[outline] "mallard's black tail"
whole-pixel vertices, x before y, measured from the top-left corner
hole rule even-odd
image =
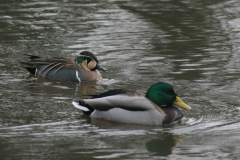
[[[95,109],[91,107],[91,106],[84,102],[84,100],[80,100],[79,103],[75,102],[72,102],[72,103],[74,106],[75,107],[81,110],[84,114],[89,115],[95,110]]]

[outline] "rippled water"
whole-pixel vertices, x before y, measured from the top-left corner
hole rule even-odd
[[[1,99],[0,110],[0,154],[2,159],[238,159],[240,155],[240,135],[239,97],[240,53],[240,2],[236,0],[229,1],[225,0],[202,1],[198,0],[193,1],[159,0],[146,1],[142,0],[134,1],[93,1],[52,1],[5,1],[0,2],[0,95]],[[100,93],[113,88],[125,88],[136,90],[146,91],[149,86],[160,81],[164,81],[172,83],[182,99],[194,109],[190,111],[183,110],[184,116],[182,123],[169,126],[150,126],[126,124],[120,124],[108,121],[91,119],[76,110],[71,104],[71,100],[77,100],[85,95]],[[41,56],[75,56],[84,50],[89,50],[96,54],[102,66],[108,69],[108,73],[102,73],[103,79],[97,81],[80,84],[47,80],[30,76],[17,62],[23,60],[22,54],[31,54]]]

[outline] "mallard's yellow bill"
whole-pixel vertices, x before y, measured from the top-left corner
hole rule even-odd
[[[178,96],[176,96],[176,100],[172,103],[174,104],[185,109],[191,110],[191,107],[183,102]]]

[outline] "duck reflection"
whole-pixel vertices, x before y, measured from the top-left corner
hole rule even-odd
[[[161,138],[152,139],[146,142],[145,146],[148,151],[153,152],[153,156],[162,156],[166,157],[172,153],[172,151],[173,147],[177,144],[178,140],[178,138],[170,133],[163,133],[165,134],[161,135]]]
[[[68,97],[72,99],[74,97],[78,98],[83,96],[84,98],[87,97],[85,98],[89,97],[86,95],[95,95],[96,93],[96,91],[97,81],[86,82],[82,83],[76,83],[60,81],[56,81],[43,78],[33,78],[32,76],[27,78],[28,83],[27,83],[25,88],[26,88],[32,93],[36,93],[36,92],[40,93],[38,94],[43,93],[47,95],[52,95],[58,97]]]
[[[129,124],[119,123],[102,119],[92,118],[83,114],[78,118],[82,120],[85,119],[84,124],[93,127],[92,130],[100,137],[102,137],[102,141],[107,144],[111,143],[113,139],[117,145],[115,147],[119,148],[128,146],[134,152],[144,152],[147,150],[150,154],[150,156],[154,156],[165,157],[172,154],[173,149],[176,145],[181,137],[172,134],[164,131],[167,128],[172,128],[172,126],[154,126],[134,124]],[[150,134],[153,133],[155,134]]]

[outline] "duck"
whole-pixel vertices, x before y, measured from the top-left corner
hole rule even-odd
[[[29,61],[20,62],[21,65],[32,74],[36,76],[37,77],[42,77],[54,80],[66,81],[75,82],[83,82],[92,81],[97,79],[102,78],[101,73],[97,70],[101,70],[105,72],[107,71],[107,69],[101,66],[97,58],[92,52],[88,51],[82,51],[76,58],[72,57],[58,57],[42,58],[38,56],[31,55],[25,54],[24,55],[28,57]]]
[[[164,125],[176,123],[180,121],[183,117],[183,113],[176,106],[189,110],[191,110],[191,107],[185,103],[179,98],[174,90],[172,85],[166,82],[159,82],[154,84],[147,90],[146,94],[142,92],[122,89],[115,89],[102,93],[98,95],[92,95],[92,97],[88,99],[80,99],[79,102],[72,101],[73,106],[82,111],[85,115],[89,115],[90,117],[103,119],[120,123],[128,123],[148,125]]]

